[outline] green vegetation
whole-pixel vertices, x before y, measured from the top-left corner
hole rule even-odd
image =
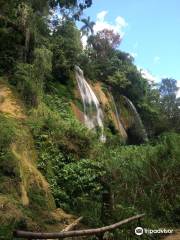
[[[116,201],[121,204],[116,206],[121,208],[120,209],[121,214],[123,214],[123,208],[126,207],[133,208],[136,213],[137,210],[146,211],[148,216],[153,218],[165,224],[178,222],[179,196],[175,189],[175,185],[179,182],[178,177],[180,152],[178,146],[180,139],[178,134],[168,134],[161,137],[153,144],[148,144],[140,146],[132,146],[117,148],[113,150],[108,149],[102,157],[107,165],[107,169],[113,174],[114,178],[115,203]],[[119,183],[119,187],[115,184]],[[114,214],[117,214],[116,209]]]
[[[180,223],[179,213],[180,189],[179,175],[180,167],[180,133],[179,123],[180,113],[179,100],[176,96],[177,89],[177,81],[169,78],[163,79],[159,86],[154,86],[144,79],[133,62],[133,58],[129,54],[119,50],[121,36],[106,29],[95,34],[93,30],[93,22],[83,18],[83,9],[91,6],[92,1],[46,1],[42,0],[14,1],[10,0],[1,2],[0,21],[0,74],[4,79],[8,79],[9,83],[25,105],[28,115],[23,119],[19,119],[4,113],[0,113],[0,204],[6,204],[8,213],[6,218],[0,215],[0,239],[6,235],[10,240],[13,228],[47,230],[57,221],[50,214],[54,205],[76,215],[84,216],[84,224],[89,227],[95,227],[113,223],[135,214],[146,213],[143,225],[150,228],[176,226]],[[99,81],[105,94],[111,92],[122,112],[121,114],[128,123],[132,121],[132,117],[122,100],[121,94],[127,96],[135,105],[147,130],[150,141],[140,145],[136,135],[132,145],[125,145],[111,117],[107,117],[111,109],[114,110],[111,103],[104,111],[106,115],[105,123],[106,143],[100,143],[99,138],[99,133],[88,129],[76,119],[71,107],[72,102],[82,111],[82,104],[76,95],[77,85],[74,72],[75,65],[80,65],[91,84]],[[125,226],[124,231],[116,230],[109,239],[129,238],[134,239],[134,224]],[[76,20],[81,20],[85,24],[82,28],[83,33],[88,35],[87,47],[83,49],[81,41],[81,32],[76,25]],[[0,96],[0,108],[7,96]],[[59,10],[61,10],[62,18],[58,20]],[[52,196],[49,189],[47,182],[51,187]],[[150,237],[146,239],[156,239]],[[41,216],[40,220],[36,219]]]
[[[6,193],[11,192],[12,188],[16,186],[15,185],[11,186],[10,190],[8,184],[14,179],[14,181],[18,180],[19,176],[19,174],[17,166],[17,162],[13,157],[12,153],[10,149],[10,145],[13,141],[16,136],[17,132],[17,126],[16,122],[1,114],[0,115],[0,120],[1,124],[0,129],[1,140],[0,141],[0,178],[1,182],[0,191],[2,193]]]

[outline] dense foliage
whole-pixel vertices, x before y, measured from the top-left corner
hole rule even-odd
[[[19,93],[27,108],[28,117],[21,127],[27,126],[32,133],[38,157],[38,168],[49,182],[57,206],[75,214],[84,216],[84,223],[90,226],[100,226],[112,223],[135,214],[145,212],[146,217],[143,225],[150,227],[177,226],[180,222],[179,214],[180,186],[179,178],[180,164],[180,138],[179,134],[180,102],[176,95],[178,89],[176,79],[164,78],[158,86],[151,83],[144,79],[134,63],[131,55],[120,50],[121,35],[106,29],[94,34],[93,27],[94,23],[90,21],[90,18],[81,20],[85,25],[82,29],[82,34],[76,25],[76,20],[80,20],[84,9],[91,6],[92,1],[47,1],[43,0],[7,1],[2,0],[0,12],[0,75],[8,77],[10,83]],[[98,80],[103,84],[105,91],[111,91],[117,100],[120,95],[126,96],[134,103],[140,114],[149,136],[150,142],[140,146],[136,138],[135,145],[124,146],[111,121],[106,124],[108,137],[107,142],[103,144],[99,142],[97,133],[89,130],[76,119],[71,108],[72,101],[76,101],[74,71],[75,65],[80,65],[90,81],[94,82]],[[11,157],[9,150],[18,132],[15,120],[0,114],[0,179],[6,177],[18,178],[19,174],[16,168],[16,164]],[[133,239],[133,233],[126,228],[127,232],[120,231],[114,232],[114,239],[125,236]],[[87,46],[83,49],[80,37],[84,34],[88,35]],[[43,196],[31,192],[32,198],[38,201],[39,206]]]

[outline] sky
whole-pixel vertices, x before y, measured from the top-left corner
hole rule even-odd
[[[157,82],[166,77],[177,79],[180,88],[180,0],[105,0],[93,0],[93,5],[84,12],[84,16],[90,16],[91,20],[97,23],[94,28],[95,32],[96,32],[105,28],[113,29],[121,35],[122,39],[120,50],[130,53],[134,58],[134,62],[139,69],[143,69],[142,71],[145,77],[146,77],[150,80]]]

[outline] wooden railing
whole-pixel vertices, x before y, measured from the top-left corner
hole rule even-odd
[[[23,231],[18,230],[14,231],[13,236],[17,238],[25,238],[29,240],[42,239],[61,239],[70,237],[87,236],[94,235],[99,237],[99,239],[103,239],[103,236],[105,232],[108,232],[118,228],[123,225],[136,220],[140,220],[146,214],[140,214],[121,221],[111,225],[99,228],[83,230],[66,231],[56,232],[58,233],[52,232],[54,233],[35,232]]]

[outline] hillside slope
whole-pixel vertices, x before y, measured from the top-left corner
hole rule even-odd
[[[0,188],[0,239],[11,239],[12,230],[16,228],[32,230],[52,230],[57,231],[63,229],[65,225],[71,223],[75,217],[64,213],[61,209],[56,209],[53,197],[48,183],[44,177],[37,168],[36,164],[37,158],[32,136],[26,122],[27,117],[25,109],[22,103],[14,90],[7,85],[4,81],[0,81],[0,112],[1,124],[0,131],[2,139],[7,139],[10,133],[11,138],[7,146],[3,146],[3,141],[0,146],[0,161],[1,159],[0,166],[1,171],[0,178],[1,183]]]

